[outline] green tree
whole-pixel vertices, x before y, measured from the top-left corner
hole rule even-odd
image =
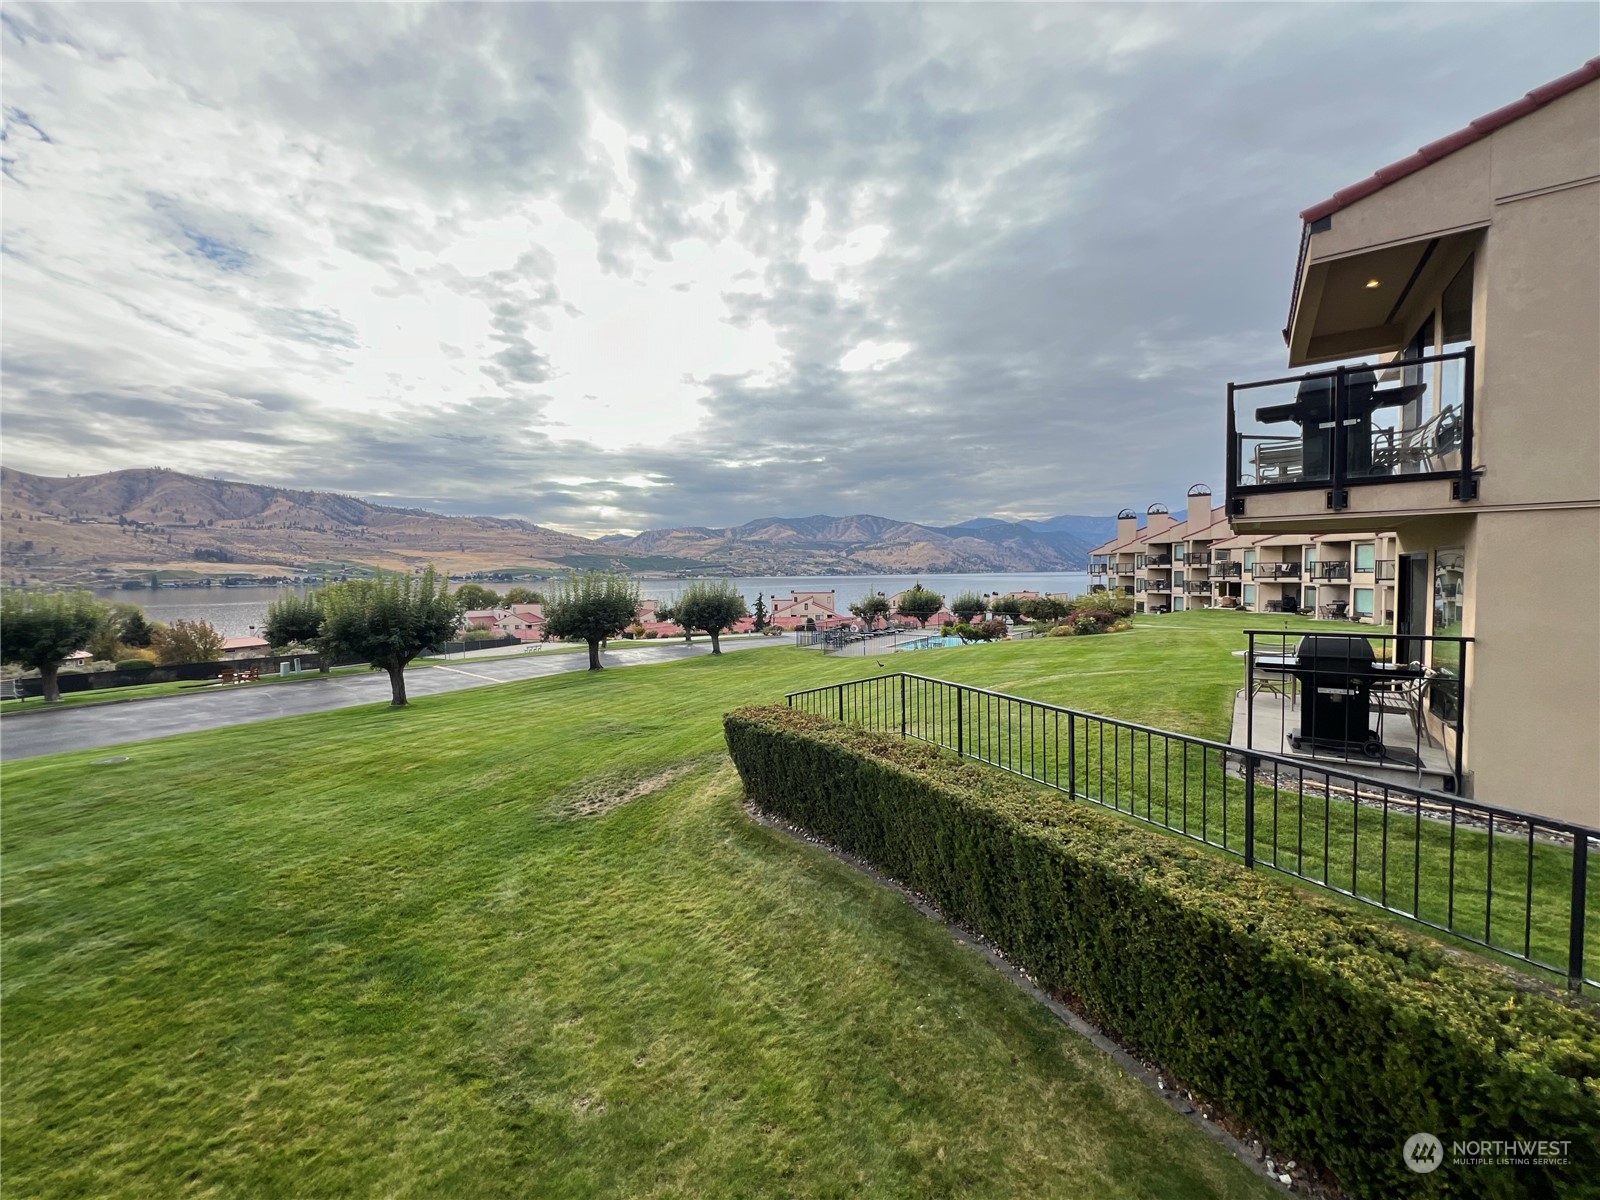
[[[1062,620],[1071,612],[1071,606],[1060,598],[1046,596],[1026,600],[1021,603],[1021,612],[1028,620],[1038,622],[1049,622]]]
[[[334,584],[315,594],[325,617],[317,641],[325,660],[355,657],[389,673],[393,708],[407,705],[404,667],[419,654],[437,649],[455,634],[459,618],[456,597],[449,592],[448,581],[430,566],[420,575],[379,573],[377,577]]]
[[[514,586],[505,593],[503,601],[507,605],[539,605],[543,603],[543,597],[541,593],[525,586]]]
[[[987,612],[988,606],[986,598],[982,595],[971,591],[967,591],[955,597],[951,604],[951,610],[961,622],[970,623]]]
[[[721,655],[719,635],[750,614],[742,595],[729,580],[695,581],[679,595],[673,607],[674,620],[686,629],[701,629],[710,636],[713,655]]]
[[[886,620],[890,614],[890,605],[887,598],[881,593],[870,592],[859,600],[849,605],[849,611],[865,622],[867,628],[871,629],[879,618]]]
[[[896,610],[897,615],[917,620],[920,627],[925,628],[927,621],[939,611],[943,604],[943,599],[941,595],[925,588],[918,581],[913,588],[905,592],[900,596]]]
[[[764,632],[768,623],[768,613],[764,603],[763,595],[759,593],[753,611],[753,626],[756,633]]]
[[[269,603],[262,635],[273,648],[286,648],[294,645],[317,646],[324,617],[317,593],[304,594],[292,593]],[[321,672],[328,673],[332,667],[328,654],[320,654]]]
[[[168,665],[217,661],[222,655],[224,639],[221,633],[208,622],[201,620],[177,619],[169,626],[157,628],[152,635],[152,647],[156,652],[158,662]]]
[[[682,632],[686,644],[692,644],[692,627],[685,622],[681,621],[674,607],[670,605],[658,604],[655,613],[655,621],[665,623],[678,624]]]
[[[501,604],[501,596],[494,590],[475,583],[465,583],[456,589],[454,594],[459,610],[464,613],[468,611],[490,609],[497,607]]]
[[[65,593],[34,593],[9,590],[0,595],[0,660],[40,672],[44,701],[53,703],[59,700],[58,672],[63,661],[73,653],[85,649],[106,620],[105,609],[85,590],[80,589]]]
[[[639,607],[638,586],[625,576],[604,571],[581,571],[559,581],[545,602],[545,631],[550,636],[563,639],[586,641],[589,648],[589,670],[602,670],[599,654],[602,642],[621,633],[636,619]]]
[[[1017,597],[1009,595],[1000,597],[992,602],[990,610],[995,617],[1008,617],[1014,620],[1020,619],[1022,612],[1021,602]]]
[[[154,628],[138,605],[124,602],[113,602],[110,607],[116,627],[117,638],[123,645],[136,648],[147,648],[150,644]]]

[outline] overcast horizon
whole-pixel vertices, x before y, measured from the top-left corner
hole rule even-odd
[[[760,517],[870,513],[944,526],[977,516],[1039,518],[1177,503],[1195,481],[1221,491],[1225,383],[1283,371],[1282,335],[1304,208],[1600,53],[1600,21],[1592,4],[1027,6],[773,5],[95,5],[6,7],[0,18],[5,120],[0,420],[5,465],[49,476],[157,466],[456,513],[517,517],[584,536],[680,525],[735,526]]]

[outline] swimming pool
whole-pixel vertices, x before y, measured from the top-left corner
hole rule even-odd
[[[963,644],[960,638],[952,636],[946,636],[930,635],[899,645],[896,651],[914,650],[958,646]]]

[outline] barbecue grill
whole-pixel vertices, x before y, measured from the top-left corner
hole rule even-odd
[[[1372,683],[1388,675],[1385,664],[1377,664],[1371,644],[1364,638],[1309,635],[1300,640],[1291,669],[1300,685],[1301,727],[1289,740],[1295,750],[1308,743],[1315,747],[1343,751],[1357,750],[1368,758],[1379,759],[1385,756],[1385,748],[1378,733],[1370,727]]]

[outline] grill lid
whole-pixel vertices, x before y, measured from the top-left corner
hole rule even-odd
[[[1352,667],[1358,669],[1369,668],[1375,663],[1375,654],[1369,641],[1360,636],[1344,637],[1325,635],[1308,635],[1302,638],[1297,647],[1297,656],[1301,664],[1308,665],[1314,664],[1329,669]]]

